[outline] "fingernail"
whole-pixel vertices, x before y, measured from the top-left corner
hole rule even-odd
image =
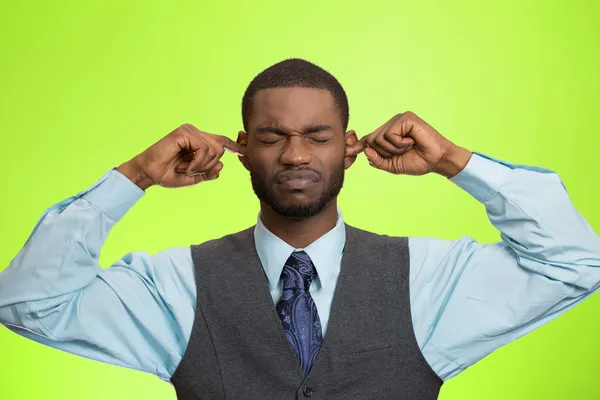
[[[224,147],[224,150],[237,155],[243,157],[243,155],[242,154],[238,152],[233,150],[226,147]]]

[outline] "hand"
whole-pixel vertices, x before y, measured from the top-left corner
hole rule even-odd
[[[434,172],[450,178],[460,172],[467,164],[471,156],[471,152],[452,143],[412,112],[406,112],[395,116],[386,123],[348,148],[347,156],[352,156],[364,151],[372,166],[395,174],[422,175],[430,172]]]
[[[165,187],[181,187],[194,185],[203,181],[217,179],[223,166],[220,160],[226,148],[243,156],[245,148],[225,136],[202,132],[190,124],[184,124],[179,127],[137,156],[117,168],[118,170],[144,190],[153,185],[159,185]]]

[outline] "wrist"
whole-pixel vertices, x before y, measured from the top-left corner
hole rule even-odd
[[[142,163],[138,157],[134,157],[134,158],[120,165],[117,170],[144,191],[155,184],[151,179],[147,176],[142,167]]]
[[[469,161],[473,153],[466,149],[452,144],[451,147],[443,159],[436,167],[434,172],[439,174],[449,179],[455,176],[465,168]]]

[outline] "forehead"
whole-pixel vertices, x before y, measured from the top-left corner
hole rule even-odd
[[[276,88],[262,89],[255,94],[252,103],[252,109],[249,122],[252,127],[266,124],[277,125],[291,129],[299,129],[314,124],[339,124],[339,116],[335,106],[333,97],[329,91],[324,89],[296,87]]]

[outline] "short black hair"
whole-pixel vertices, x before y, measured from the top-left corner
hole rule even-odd
[[[286,87],[301,87],[323,89],[328,90],[331,94],[334,100],[335,105],[339,112],[341,117],[344,130],[347,128],[349,117],[349,107],[346,94],[342,86],[334,76],[322,68],[308,61],[297,58],[291,58],[277,63],[269,67],[257,75],[251,82],[244,93],[242,101],[242,117],[244,128],[246,131],[251,110],[252,101],[255,94],[262,89]]]

